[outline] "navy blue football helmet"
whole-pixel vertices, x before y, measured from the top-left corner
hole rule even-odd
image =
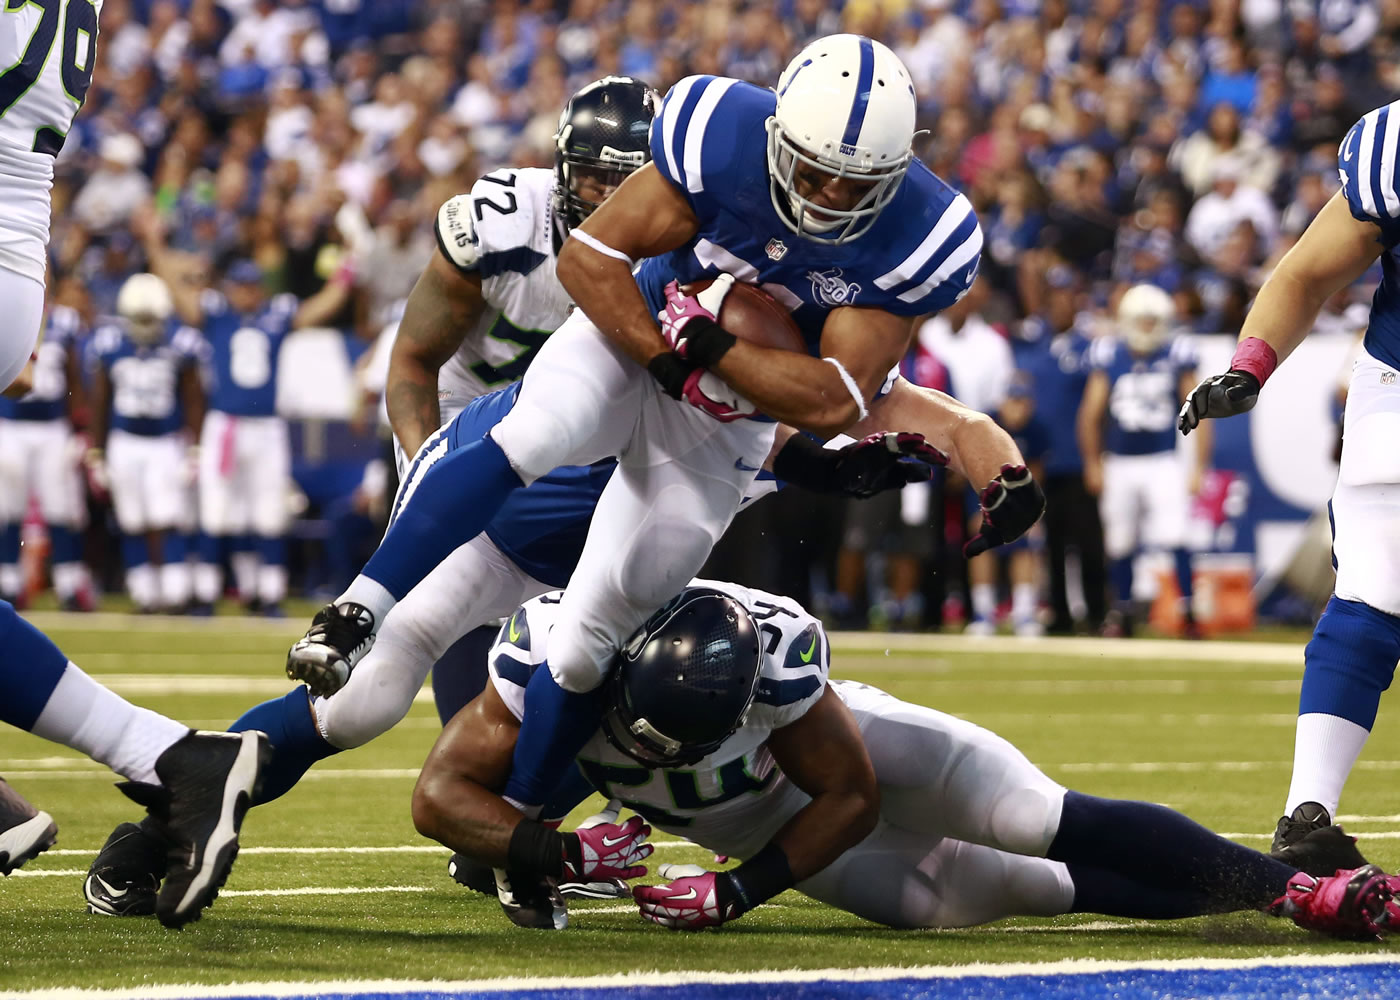
[[[555,218],[564,233],[581,223],[600,203],[580,196],[577,189],[582,175],[591,174],[607,187],[615,187],[630,174],[650,161],[649,135],[652,121],[661,104],[660,96],[645,83],[630,77],[607,76],[588,84],[572,96],[562,112],[555,140]]]
[[[760,631],[746,607],[713,588],[691,587],[651,617],[626,643],[608,682],[602,728],[607,740],[618,750],[648,767],[665,768],[690,765],[715,751],[742,724],[757,689],[762,661]]]

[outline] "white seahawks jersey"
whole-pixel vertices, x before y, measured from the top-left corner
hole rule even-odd
[[[761,629],[764,654],[757,694],[743,725],[713,753],[690,767],[650,771],[613,747],[599,730],[578,755],[578,764],[589,781],[605,796],[618,799],[658,827],[726,853],[745,858],[763,847],[792,812],[790,798],[806,798],[778,769],[766,743],[772,731],[797,721],[820,699],[827,683],[831,647],[820,622],[791,599],[731,584],[697,579],[692,585],[714,588],[740,601],[750,612]],[[527,601],[503,626],[490,656],[491,679],[503,701],[518,718],[523,715],[525,687],[533,670],[546,661],[549,632],[559,613],[560,591]]]
[[[441,252],[464,274],[479,275],[487,308],[454,356],[440,369],[439,388],[443,421],[448,422],[472,399],[520,379],[545,339],[566,319],[572,303],[557,279],[552,197],[555,178],[551,169],[500,169],[480,178],[469,193],[453,197],[439,209],[435,230]]]
[[[10,67],[0,72],[0,201],[5,205],[0,217],[0,265],[42,282],[45,274],[45,249],[48,241],[53,164],[91,83],[95,56],[98,19],[103,0],[5,0],[0,8],[0,66]]]

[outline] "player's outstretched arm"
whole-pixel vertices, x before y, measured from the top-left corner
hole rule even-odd
[[[690,367],[672,353],[630,272],[634,262],[670,251],[688,242],[698,230],[699,223],[686,198],[649,163],[628,176],[615,192],[570,234],[559,254],[556,273],[565,290],[601,332],[666,386],[669,378],[677,383],[667,388],[676,398]],[[657,365],[672,369],[662,372]]]
[[[1102,430],[1108,404],[1110,387],[1107,376],[1103,371],[1094,371],[1089,376],[1076,420],[1076,432],[1084,467],[1085,487],[1091,495],[1097,496],[1101,493],[1103,483]]]
[[[636,887],[633,891],[643,916],[671,929],[692,930],[715,926],[736,918],[796,884],[815,875],[868,836],[879,820],[879,794],[873,767],[853,717],[838,696],[828,687],[819,701],[798,720],[772,732],[766,744],[786,777],[812,798],[775,836],[768,846],[734,870],[722,873],[690,871],[665,885]]]
[[[441,423],[438,389],[439,371],[458,349],[486,306],[479,274],[460,271],[439,252],[435,253],[410,293],[391,351],[385,391],[386,406],[392,429],[406,453],[412,456]]]
[[[1196,386],[1186,398],[1179,417],[1179,429],[1186,435],[1204,419],[1237,415],[1252,409],[1262,386],[1277,365],[1286,359],[1311,330],[1326,299],[1359,278],[1384,250],[1380,225],[1355,218],[1348,206],[1345,191],[1337,191],[1280,262],[1261,289],[1242,326],[1237,351],[1227,372],[1209,377]]]
[[[499,869],[558,879],[637,878],[647,873],[639,863],[653,852],[646,840],[652,830],[636,815],[621,824],[602,823],[570,834],[525,817],[495,790],[505,787],[520,726],[493,686],[489,685],[448,723],[436,742],[420,774],[412,799],[412,815],[418,832],[454,850]]]

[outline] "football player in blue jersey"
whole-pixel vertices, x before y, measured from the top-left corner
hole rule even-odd
[[[84,610],[88,580],[87,570],[81,558],[80,532],[86,521],[84,495],[78,471],[72,413],[86,405],[80,371],[79,342],[86,334],[85,324],[76,309],[57,305],[51,307],[32,373],[32,390],[19,400],[0,398],[0,599],[14,601],[21,596],[20,529],[32,492],[50,538],[54,590],[64,610]]]
[[[169,281],[176,309],[184,321],[202,332],[208,344],[209,404],[199,432],[197,460],[200,561],[195,580],[196,611],[208,614],[222,591],[221,564],[227,554],[243,572],[237,574],[240,593],[249,606],[276,616],[287,589],[285,536],[291,519],[287,501],[291,483],[291,446],[286,421],[275,413],[277,374],[281,343],[290,331],[327,323],[344,307],[353,289],[354,275],[349,267],[340,268],[321,290],[301,303],[291,294],[267,295],[261,270],[252,260],[235,260],[225,269],[223,290],[197,287],[184,280],[152,229],[146,246],[154,270]]]
[[[122,535],[127,588],[137,611],[184,610],[192,591],[184,535],[192,520],[189,500],[193,473],[193,449],[205,401],[201,370],[205,345],[197,330],[178,324],[167,284],[153,273],[132,275],[123,285],[117,299],[118,322],[97,329],[90,346],[96,370],[90,448],[84,459],[98,481],[109,484],[115,516]]]
[[[1144,283],[1125,290],[1117,307],[1117,335],[1098,339],[1088,353],[1091,367],[1079,413],[1078,428],[1087,491],[1099,497],[1110,582],[1116,602],[1106,627],[1111,635],[1130,635],[1132,630],[1133,562],[1141,546],[1172,552],[1188,635],[1198,635],[1191,609],[1192,581],[1190,553],[1186,546],[1190,502],[1208,465],[1211,444],[1208,434],[1198,435],[1194,468],[1184,468],[1178,455],[1173,424],[1179,398],[1195,381],[1196,356],[1188,341],[1171,335],[1175,308],[1167,291]]]
[[[1264,284],[1247,315],[1229,371],[1203,380],[1187,397],[1178,418],[1182,433],[1190,433],[1203,419],[1236,415],[1251,410],[1268,378],[1310,332],[1326,299],[1355,281],[1380,257],[1383,279],[1376,290],[1361,353],[1353,368],[1346,405],[1339,475],[1330,504],[1336,586],[1305,650],[1292,780],[1272,846],[1284,858],[1301,836],[1332,821],[1345,783],[1374,724],[1381,694],[1390,686],[1400,653],[1400,452],[1395,443],[1400,417],[1400,265],[1400,101],[1369,112],[1354,124],[1340,144],[1338,162],[1343,188],[1330,199]]]
[[[543,595],[523,605],[502,629],[490,658],[491,683],[446,726],[425,763],[414,792],[412,813],[419,832],[497,869],[493,892],[514,924],[539,929],[564,929],[568,913],[553,880],[582,877],[636,878],[646,873],[648,823],[742,864],[723,873],[692,865],[661,865],[663,883],[633,890],[642,916],[670,929],[696,930],[728,923],[790,888],[864,918],[898,928],[964,927],[1011,916],[1094,912],[1143,919],[1164,919],[1249,909],[1290,916],[1303,927],[1354,939],[1400,931],[1399,879],[1360,861],[1348,838],[1315,838],[1309,854],[1321,877],[1219,836],[1166,806],[1080,794],[1051,780],[1005,739],[962,719],[902,701],[865,684],[829,679],[831,648],[821,624],[792,600],[728,583],[695,580],[627,640],[603,693],[601,718],[578,754],[578,768],[601,794],[618,797],[638,814],[621,824],[564,834],[525,817],[501,796],[528,711],[527,690],[558,634],[561,595]]]
[[[777,420],[822,436],[888,429],[869,426],[870,405],[908,346],[912,321],[957,301],[975,277],[982,239],[970,203],[913,158],[915,99],[908,72],[888,48],[860,35],[837,35],[815,41],[792,61],[773,92],[723,77],[689,77],[673,87],[651,129],[652,163],[636,172],[567,239],[558,259],[558,277],[580,309],[540,348],[513,408],[484,438],[433,465],[343,603],[323,611],[289,660],[290,671],[327,693],[343,684],[383,615],[433,570],[448,545],[462,545],[482,530],[509,495],[563,465],[618,457],[564,600],[548,670],[537,671],[509,796],[537,809],[598,719],[598,690],[619,643],[700,566],[774,447]],[[970,555],[1021,534],[1040,516],[1044,499],[1023,465],[992,465],[987,452],[965,456],[987,513]],[[783,352],[739,341],[716,321],[725,295],[735,279],[757,284],[790,310],[812,353]],[[774,474],[812,460],[816,446],[800,452],[789,445]],[[707,278],[715,281],[696,296],[681,286]]]

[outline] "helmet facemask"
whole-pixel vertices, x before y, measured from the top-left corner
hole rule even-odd
[[[879,214],[894,197],[913,158],[912,150],[896,161],[867,168],[858,166],[847,160],[804,149],[792,139],[774,115],[767,120],[767,150],[771,200],[779,215],[800,236],[833,244],[841,244],[858,238],[873,226]],[[808,193],[815,196],[830,179],[839,178],[867,184],[867,188],[855,204],[845,209],[831,208],[817,203],[798,191],[804,176],[818,175],[821,179]]]

